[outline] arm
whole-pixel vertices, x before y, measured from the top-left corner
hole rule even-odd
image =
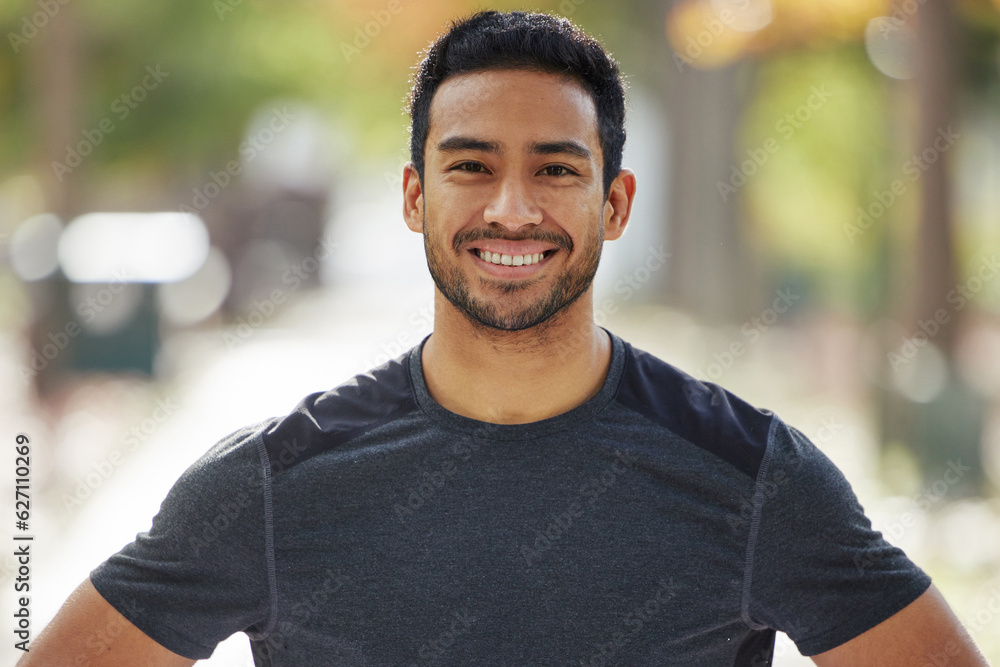
[[[18,667],[39,667],[57,665],[86,665],[90,667],[116,667],[128,665],[141,665],[149,667],[185,667],[193,665],[195,661],[173,653],[148,637],[124,617],[99,594],[88,578],[71,595],[52,621],[30,645],[30,650],[17,662]]]
[[[987,663],[936,588],[932,585],[927,591],[910,604],[886,620],[839,646],[811,658],[820,667],[909,667],[928,664],[944,667],[989,667]]]

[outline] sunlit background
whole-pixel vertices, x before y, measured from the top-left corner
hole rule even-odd
[[[404,99],[419,52],[452,20],[481,6],[466,0],[177,0],[159,3],[113,0],[4,0],[0,5],[0,395],[5,464],[0,467],[0,544],[13,545],[14,438],[21,432],[31,438],[32,631],[35,635],[91,569],[145,528],[174,479],[217,439],[242,426],[288,411],[308,392],[326,389],[413,346],[432,329],[432,291],[420,240],[402,225],[401,169],[408,158]],[[629,232],[606,249],[597,285],[596,319],[637,346],[777,412],[812,438],[846,473],[876,527],[929,572],[989,659],[1000,665],[1000,53],[1000,0],[563,0],[525,5],[495,1],[497,9],[536,9],[569,17],[611,49],[629,78],[630,113],[625,163],[638,173],[639,190]],[[237,667],[252,664],[243,635],[225,642],[206,664]],[[14,608],[12,548],[0,547],[3,616]],[[809,664],[782,635],[776,665]],[[0,660],[11,665],[19,656],[6,629]]]

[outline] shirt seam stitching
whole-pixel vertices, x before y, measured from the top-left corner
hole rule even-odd
[[[671,436],[697,449],[707,453],[713,458],[735,470],[749,479],[750,475],[731,462],[726,460],[713,451],[699,445],[691,440],[679,434],[668,426],[660,422],[639,410],[617,399],[612,402],[620,408],[629,412],[639,417],[649,424],[667,433]]]
[[[269,600],[269,614],[267,623],[261,634],[261,639],[266,638],[273,630],[277,623],[278,610],[277,599],[277,589],[273,529],[273,506],[270,462],[263,436],[264,427],[256,433],[255,437],[263,475],[264,527],[265,557],[267,576]]]
[[[749,627],[755,630],[764,630],[768,627],[754,621],[750,612],[751,589],[753,581],[753,568],[764,500],[764,488],[763,481],[766,477],[769,470],[771,458],[773,452],[774,432],[777,427],[778,419],[772,415],[771,423],[768,430],[766,449],[762,458],[755,483],[755,488],[752,502],[753,506],[750,526],[748,531],[741,604],[741,618]]]
[[[633,357],[631,347],[626,344],[626,354],[622,374],[620,378],[613,397],[606,409],[612,404],[616,404],[622,408],[637,415],[650,424],[654,425],[686,443],[710,454],[715,458],[730,466],[746,476],[751,477],[748,473],[744,471],[737,465],[725,459],[715,452],[698,444],[691,439],[682,435],[669,426],[627,402],[620,396],[626,375],[630,370],[629,365],[633,363]],[[768,438],[770,438],[770,424],[769,426]],[[771,418],[773,423],[774,414],[772,413]],[[758,464],[758,479],[760,469]]]

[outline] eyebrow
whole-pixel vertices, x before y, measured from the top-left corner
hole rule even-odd
[[[568,154],[585,159],[590,159],[592,156],[590,151],[586,147],[579,143],[574,141],[557,141],[553,142],[544,142],[531,144],[530,149],[530,153],[541,155]]]
[[[501,150],[499,143],[495,142],[487,141],[461,136],[452,136],[438,143],[437,149],[442,152],[457,152],[465,150],[469,150],[496,154],[500,154]]]
[[[500,154],[502,151],[499,142],[488,141],[462,136],[451,136],[438,143],[437,149],[442,152],[457,152],[465,150],[469,150],[495,154]],[[539,155],[549,155],[568,154],[579,158],[590,159],[592,155],[591,151],[577,141],[565,140],[567,141],[537,142],[530,144],[529,153]]]

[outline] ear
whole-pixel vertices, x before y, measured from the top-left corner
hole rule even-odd
[[[412,231],[422,234],[423,228],[423,203],[422,186],[417,171],[412,163],[407,163],[404,168],[402,182],[403,186],[404,204],[403,209],[404,219],[408,228]]]
[[[629,169],[622,169],[611,185],[607,201],[604,206],[604,240],[616,240],[624,233],[630,214],[636,190],[636,181],[635,174]]]

